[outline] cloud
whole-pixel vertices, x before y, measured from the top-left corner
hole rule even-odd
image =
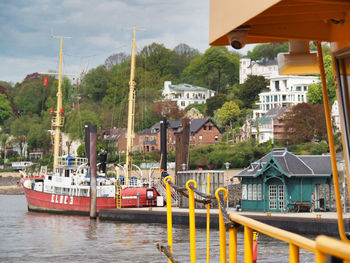
[[[27,74],[38,71],[47,71],[51,69],[59,69],[57,64],[59,47],[59,40],[50,38],[51,31],[57,35],[67,35],[73,37],[63,41],[65,66],[70,70],[78,70],[88,63],[90,68],[102,64],[109,55],[120,52],[130,53],[131,48],[132,32],[122,29],[134,25],[143,28],[147,31],[137,31],[136,38],[137,46],[139,50],[153,42],[162,43],[168,48],[173,48],[180,43],[184,43],[203,52],[208,48],[209,1],[197,0],[179,0],[175,1],[161,0],[67,0],[19,0],[0,2],[0,33],[3,40],[0,44],[0,59],[7,64],[0,63],[0,80],[11,81],[22,81]]]

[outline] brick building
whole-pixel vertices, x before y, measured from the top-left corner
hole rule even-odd
[[[222,140],[222,136],[221,132],[214,122],[209,118],[203,118],[199,119],[194,119],[190,121],[190,146],[203,145],[208,145],[213,144]],[[140,145],[139,149],[145,152],[160,150],[160,123],[158,122],[150,128],[146,129],[139,134],[139,141]],[[175,133],[181,131],[182,125],[182,120],[168,120],[167,139],[167,151],[175,151]]]
[[[222,140],[222,136],[221,132],[214,122],[209,118],[201,118],[199,119],[192,119],[190,122],[190,146],[205,145],[213,144]],[[158,122],[151,127],[144,130],[139,133],[134,135],[133,144],[133,151],[143,152],[160,151],[160,122]],[[115,128],[111,130],[102,132],[104,139],[113,142],[118,149],[119,152],[126,152],[126,128]],[[182,120],[168,120],[167,137],[167,151],[175,151],[175,133],[180,132],[182,127]]]

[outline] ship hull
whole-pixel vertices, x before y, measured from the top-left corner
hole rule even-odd
[[[85,197],[73,196],[53,194],[41,192],[23,187],[24,191],[27,201],[29,211],[57,213],[62,214],[77,214],[88,215],[90,210],[90,197]],[[97,197],[97,212],[103,209],[108,209],[115,208],[115,197]]]

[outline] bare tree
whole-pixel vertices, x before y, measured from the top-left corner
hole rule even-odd
[[[127,60],[131,57],[130,56],[122,52],[116,54],[114,54],[108,57],[105,61],[104,66],[107,68],[105,69],[109,69],[116,65],[118,65]]]

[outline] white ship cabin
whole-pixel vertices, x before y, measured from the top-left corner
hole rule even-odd
[[[86,158],[70,157],[60,157],[58,166],[55,170],[54,174],[45,173],[45,179],[40,181],[36,180],[34,190],[41,191],[48,193],[59,195],[80,196],[84,196],[88,197],[90,194],[90,178]],[[114,178],[107,179],[104,175],[99,175],[97,179],[97,197],[113,197],[115,192]]]

